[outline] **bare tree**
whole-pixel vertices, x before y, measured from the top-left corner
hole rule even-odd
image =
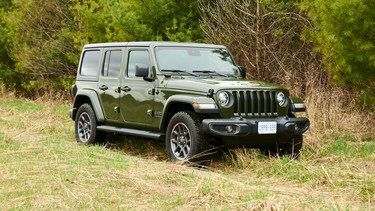
[[[312,27],[311,22],[291,3],[255,0],[212,0],[207,3],[207,1],[201,1],[200,8],[202,15],[202,22],[203,28],[206,38],[212,42],[224,44],[233,51],[237,61],[242,65],[246,65],[249,69],[247,77],[254,79],[258,79],[273,82],[282,83],[287,86],[301,88],[298,92],[303,94],[305,91],[305,79],[313,69],[316,74],[323,74],[321,71],[319,55],[313,52],[311,44],[301,41],[300,37],[304,27]],[[328,78],[322,75],[321,80]]]

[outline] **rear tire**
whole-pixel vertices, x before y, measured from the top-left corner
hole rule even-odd
[[[202,132],[201,127],[201,120],[194,112],[190,111],[183,111],[175,114],[171,119],[169,123],[167,128],[166,141],[166,148],[169,158],[173,161],[186,161],[191,159],[195,160],[199,159],[198,154],[208,149],[208,137]]]
[[[102,141],[104,141],[106,133],[102,131],[98,131],[97,128],[97,120],[94,112],[90,104],[86,103],[86,104],[81,105],[78,110],[75,119],[75,134],[77,142],[81,144],[93,144],[98,143]]]

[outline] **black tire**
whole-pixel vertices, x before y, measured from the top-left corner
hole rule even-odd
[[[292,159],[297,159],[300,155],[302,147],[303,141],[303,136],[301,135],[297,135],[285,143],[280,151],[280,155],[283,156],[288,156]]]
[[[197,160],[201,157],[198,154],[208,149],[209,145],[208,138],[201,129],[201,121],[195,113],[191,111],[183,111],[175,114],[171,119],[169,123],[167,128],[166,141],[166,148],[169,158],[173,161],[178,161]]]
[[[104,141],[106,133],[102,131],[98,131],[97,128],[97,120],[94,112],[91,106],[91,105],[86,103],[86,104],[81,105],[78,110],[75,119],[75,133],[77,142],[81,144],[93,144],[98,143],[102,141]]]
[[[301,152],[303,139],[302,135],[297,135],[295,136],[286,142],[281,146],[272,146],[264,148],[260,148],[260,150],[263,155],[270,156],[288,156],[292,159],[297,159],[299,156]]]

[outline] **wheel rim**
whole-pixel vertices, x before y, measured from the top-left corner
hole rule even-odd
[[[88,142],[91,135],[92,130],[92,126],[90,117],[87,112],[83,112],[80,116],[78,122],[78,131],[79,139],[84,143]]]
[[[177,123],[173,128],[171,134],[171,140],[170,142],[172,151],[175,157],[179,160],[183,160],[187,158],[189,154],[191,147],[191,136],[190,132],[188,128],[185,124],[181,123]]]

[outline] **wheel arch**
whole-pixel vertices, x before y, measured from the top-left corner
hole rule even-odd
[[[92,106],[96,117],[98,122],[103,122],[104,120],[104,116],[102,108],[98,97],[96,92],[91,90],[81,90],[79,91],[78,91],[74,101],[72,116],[73,121],[74,120],[78,109],[82,104],[88,103]]]
[[[179,95],[175,95],[170,97],[169,97],[164,106],[162,119],[160,123],[159,128],[160,130],[165,131],[168,125],[169,120],[171,119],[174,114],[181,111],[188,110],[196,113],[199,114],[203,113],[208,115],[209,113],[215,114],[219,112],[217,108],[213,109],[208,109],[206,110],[194,108],[194,104],[198,103],[207,104],[214,104],[216,105],[214,100],[212,98],[197,96]]]
[[[173,101],[175,102],[171,102],[164,108],[162,120],[159,127],[162,131],[165,131],[171,118],[177,113],[185,110],[194,111],[192,104],[185,102]]]

